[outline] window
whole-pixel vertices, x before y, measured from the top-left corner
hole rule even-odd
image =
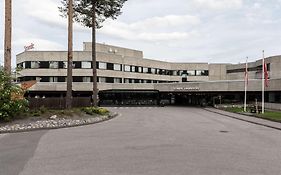
[[[142,73],[142,67],[138,67],[138,72],[141,73]]]
[[[124,68],[125,72],[130,72],[131,70],[130,66],[129,65],[125,65]]]
[[[114,83],[114,78],[110,77],[106,77],[106,83]]]
[[[58,82],[58,77],[49,77],[49,82]]]
[[[124,79],[124,83],[130,83],[130,80],[126,78]]]
[[[91,82],[91,77],[83,77],[83,82]]]
[[[68,62],[64,61],[66,62],[62,61],[59,61],[58,63],[58,67],[61,69],[66,69],[68,64]]]
[[[35,61],[31,61],[31,67],[32,69],[36,69],[39,68],[39,62]]]
[[[50,82],[50,77],[40,77],[39,80],[40,78],[40,82]],[[37,78],[36,77],[36,79],[37,79]]]
[[[101,62],[99,62],[99,69],[107,69],[107,63]]]
[[[59,78],[58,76],[58,82],[66,82],[66,77],[64,77],[60,76]]]
[[[49,66],[50,69],[58,69],[59,67],[59,62],[55,61],[50,61]]]
[[[84,69],[91,69],[92,67],[91,62],[89,61],[83,61],[81,67]]]
[[[83,82],[83,77],[74,76],[73,78],[73,82]]]
[[[195,76],[195,74],[196,76],[195,71],[187,71],[187,75],[190,76]]]
[[[143,69],[143,73],[148,73],[148,71],[149,73],[148,68],[144,67]]]
[[[151,72],[152,74],[156,74],[156,69],[155,68],[151,68]]]
[[[106,83],[106,78],[104,77],[99,77],[99,83]]]
[[[112,63],[107,63],[107,70],[114,70],[114,64]]]
[[[131,72],[136,72],[136,67],[135,66],[131,66]]]
[[[48,69],[49,67],[49,61],[40,61],[39,64],[39,68]]]
[[[122,65],[120,64],[114,64],[114,70],[117,71],[122,71]]]
[[[122,78],[114,78],[114,83],[122,83]]]
[[[77,69],[81,69],[81,62],[77,61],[76,61],[74,62],[73,63],[73,67]]]
[[[209,75],[209,71],[207,70],[197,70],[196,73],[197,76],[208,76]]]

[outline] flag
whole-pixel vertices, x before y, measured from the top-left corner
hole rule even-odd
[[[269,85],[269,77],[267,69],[267,65],[264,61],[264,66],[263,64],[264,68],[264,76],[265,80],[264,78],[265,84],[265,86],[268,87]]]

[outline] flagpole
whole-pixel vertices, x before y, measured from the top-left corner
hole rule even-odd
[[[263,49],[263,53],[262,66],[262,113],[263,115],[265,111],[264,107],[265,95],[265,91],[264,93],[265,89],[265,67],[264,66],[265,62],[264,58],[265,60],[264,56],[265,57],[264,51]]]
[[[246,60],[245,76],[245,91],[244,106],[244,112],[248,111],[247,110],[247,93],[248,79],[248,56]]]

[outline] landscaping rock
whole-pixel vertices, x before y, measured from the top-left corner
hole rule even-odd
[[[55,115],[50,117],[49,120],[43,120],[35,121],[31,123],[17,124],[2,126],[0,126],[0,133],[19,132],[32,130],[43,129],[66,128],[65,127],[81,126],[84,125],[92,124],[103,121],[107,120],[115,116],[117,116],[117,114],[116,113],[112,115],[95,117],[84,119],[83,118],[79,119],[69,119],[59,118]]]
[[[49,119],[53,120],[57,119],[57,115],[54,115],[49,118]]]

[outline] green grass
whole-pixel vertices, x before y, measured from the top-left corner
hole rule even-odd
[[[244,112],[243,109],[244,108],[236,107],[227,107],[229,108],[225,108],[223,109],[229,112],[237,113]]]
[[[264,114],[257,114],[259,115],[257,116],[262,118],[276,121],[281,122],[281,112],[266,111]]]
[[[254,114],[254,116],[265,119],[274,121],[281,122],[281,112],[275,111],[277,112],[273,111],[265,111],[265,113],[263,114]],[[229,112],[238,113],[243,113],[244,111],[244,109],[240,107],[229,107],[228,108],[224,108],[222,109]]]

